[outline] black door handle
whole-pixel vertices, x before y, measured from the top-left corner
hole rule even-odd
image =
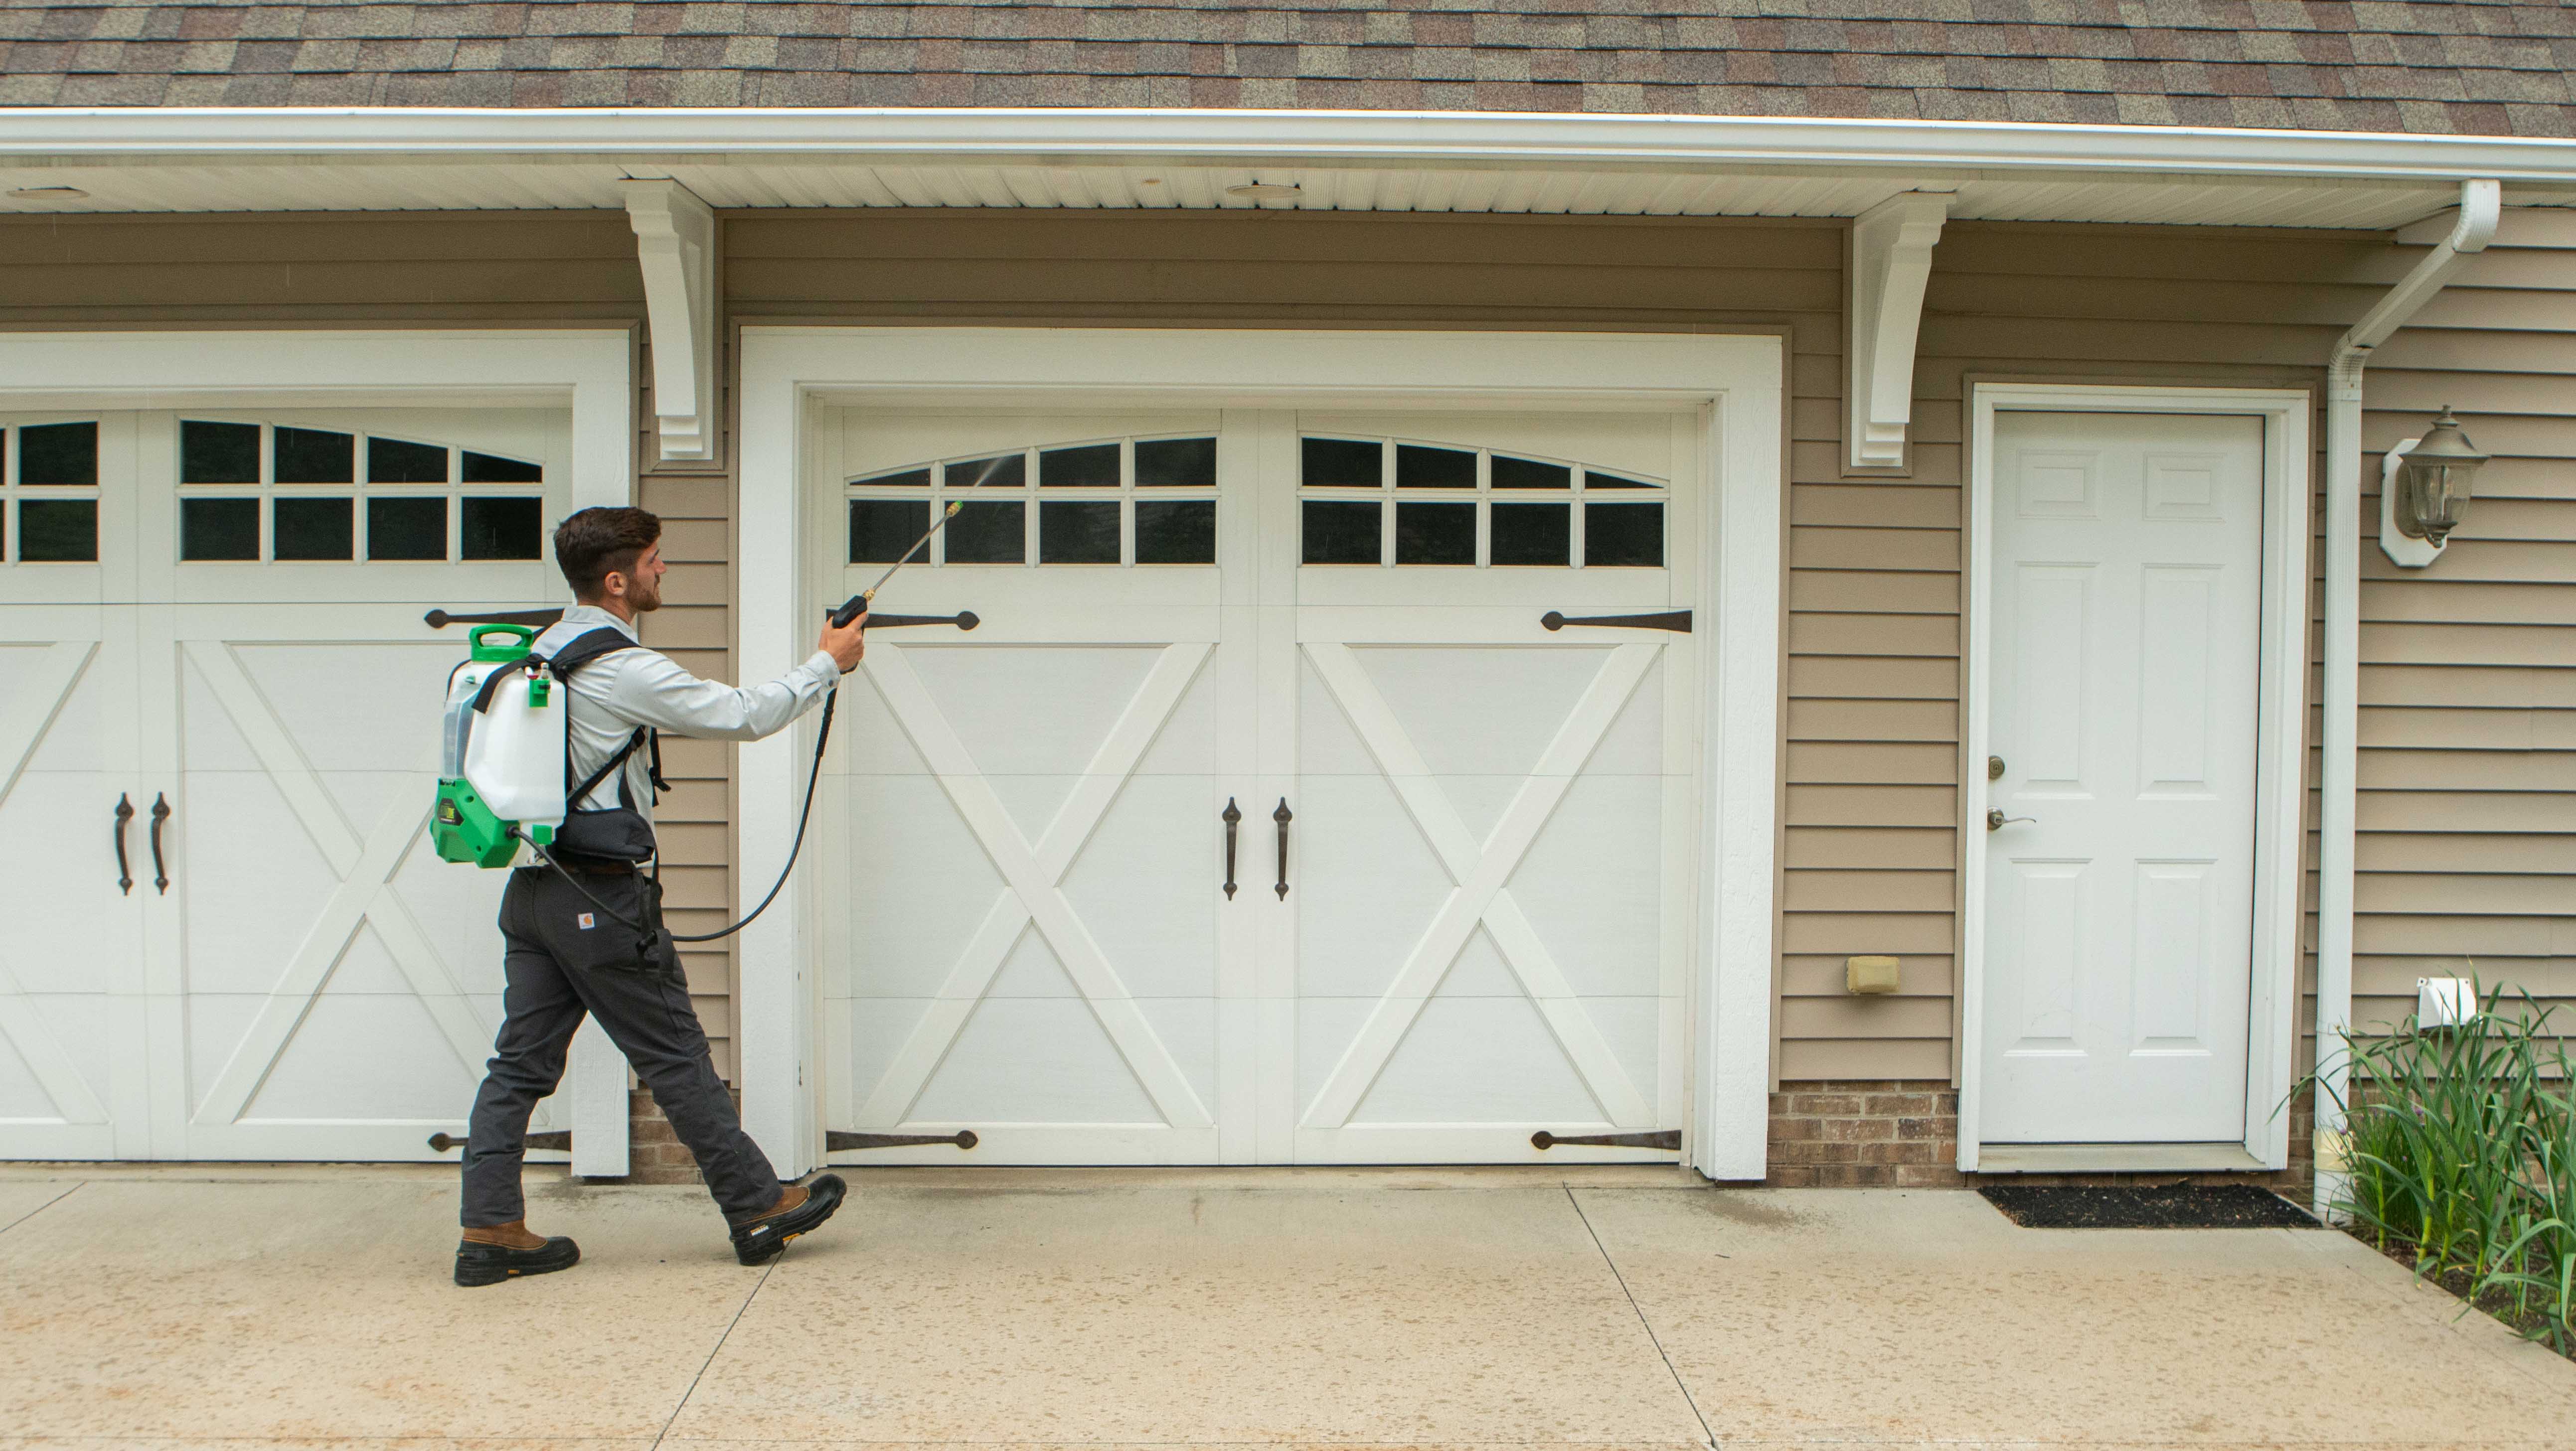
[[[450,623],[469,624],[515,624],[542,628],[559,622],[564,611],[560,609],[469,613],[451,613],[443,609],[433,609],[424,614],[424,622],[432,629],[443,628]]]
[[[1692,631],[1692,612],[1688,610],[1622,615],[1570,617],[1552,609],[1541,616],[1540,624],[1552,633],[1570,625],[1627,628],[1656,629],[1687,633]]]
[[[1272,816],[1277,825],[1277,880],[1275,889],[1279,898],[1283,901],[1289,890],[1288,880],[1289,824],[1294,816],[1283,797]]]
[[[129,895],[133,882],[128,859],[126,839],[127,827],[136,812],[128,797],[122,792],[113,813],[114,823],[113,837],[120,875],[119,882],[121,894]]]
[[[1237,834],[1242,814],[1233,798],[1229,798],[1227,806],[1221,814],[1225,827],[1225,877],[1223,889],[1225,895],[1230,901],[1237,893],[1236,872]]]
[[[162,843],[162,827],[173,812],[162,793],[156,793],[156,802],[151,811],[150,842],[155,866],[157,891],[164,895],[171,880],[167,876]]]

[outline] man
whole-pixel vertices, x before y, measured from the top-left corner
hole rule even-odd
[[[554,553],[578,603],[536,640],[534,655],[555,662],[567,708],[568,784],[579,788],[550,854],[562,869],[531,863],[511,872],[499,916],[506,944],[504,1021],[472,1112],[465,1156],[457,1284],[476,1285],[570,1268],[580,1256],[571,1238],[538,1236],[527,1228],[520,1182],[526,1129],[534,1105],[558,1086],[570,1041],[585,1013],[595,1018],[635,1069],[695,1159],[728,1222],[739,1262],[760,1264],[830,1217],[846,1192],[842,1179],[826,1173],[806,1185],[781,1184],[769,1160],[743,1130],[690,1000],[676,948],[663,928],[658,884],[640,866],[652,856],[651,814],[657,775],[651,732],[747,741],[777,733],[823,699],[863,657],[865,616],[823,633],[816,653],[774,682],[745,690],[702,680],[638,642],[635,619],[661,605],[660,520],[641,508],[589,508],[568,517],[554,534]]]

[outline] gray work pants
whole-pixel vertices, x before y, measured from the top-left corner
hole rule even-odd
[[[676,949],[664,934],[652,953],[639,952],[639,934],[617,922],[550,867],[532,866],[512,871],[499,915],[506,946],[504,1021],[473,1108],[464,1160],[461,1224],[482,1228],[524,1219],[521,1177],[527,1126],[536,1102],[554,1091],[563,1073],[570,1041],[586,1013],[595,1018],[639,1075],[683,1143],[691,1149],[717,1204],[729,1216],[753,1215],[777,1202],[782,1187],[771,1163],[743,1130],[733,1100],[714,1069],[706,1037],[694,1012]],[[659,888],[644,874],[583,874],[579,885],[618,914],[660,929]]]

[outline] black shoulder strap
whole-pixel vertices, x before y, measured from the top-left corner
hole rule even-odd
[[[614,627],[601,626],[577,636],[544,658],[550,669],[559,676],[566,676],[601,657],[624,650],[642,648],[638,643]]]
[[[586,779],[574,784],[567,751],[567,803],[575,808],[616,771],[639,749],[649,747],[649,778],[657,797],[670,789],[662,774],[658,732],[639,725],[624,746]],[[615,627],[602,626],[581,634],[544,658],[557,677],[565,677],[605,655],[643,647]],[[625,799],[625,781],[620,781],[621,800]]]

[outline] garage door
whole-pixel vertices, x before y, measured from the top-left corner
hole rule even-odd
[[[1663,415],[1164,413],[999,416],[851,410],[828,415],[816,454],[817,574],[834,598],[867,585],[952,500],[964,505],[945,534],[879,601],[881,611],[976,622],[907,624],[880,633],[846,702],[829,823],[848,890],[822,893],[825,1117],[847,1160],[958,1162],[956,1148],[880,1146],[882,1139],[973,1133],[972,1160],[999,1162],[1494,1162],[1538,1157],[1662,1159],[1683,1107],[1681,980],[1692,916],[1695,708],[1686,558],[1695,494],[1691,418]],[[1533,1135],[1616,1142],[1538,1149]]]
[[[424,628],[425,609],[523,608],[560,594],[542,557],[545,528],[563,512],[567,420],[556,410],[129,413],[12,423],[8,587],[12,604],[7,706],[0,723],[0,845],[15,879],[79,910],[33,928],[13,922],[0,992],[0,1129],[9,1153],[162,1158],[425,1158],[431,1129],[457,1126],[498,1021],[497,877],[439,864],[423,832],[435,769],[436,705],[462,644]],[[85,464],[44,463],[80,483],[28,477],[29,465],[82,456],[68,434],[53,456],[21,439],[50,427],[96,439]],[[87,501],[94,527],[22,523],[31,505]]]

